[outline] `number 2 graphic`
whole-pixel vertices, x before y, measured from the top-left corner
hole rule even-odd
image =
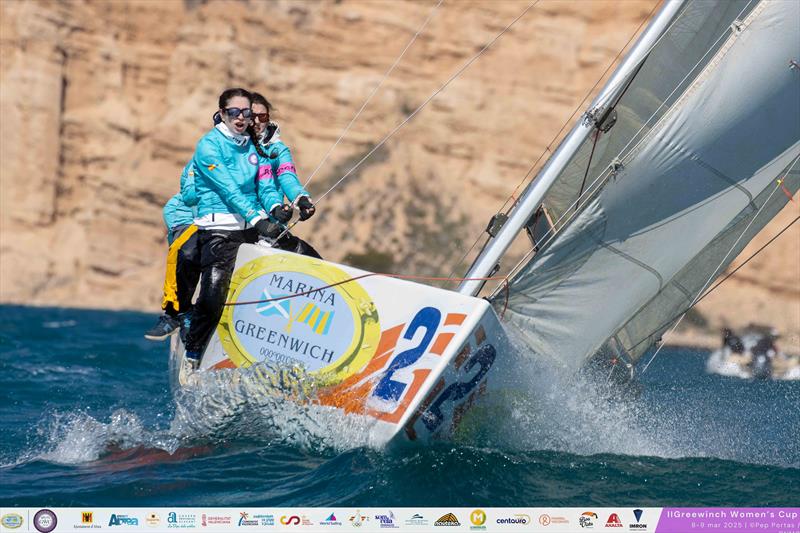
[[[373,395],[385,400],[392,401],[398,401],[408,385],[391,379],[396,371],[414,364],[426,351],[432,340],[441,320],[441,313],[438,309],[431,307],[425,307],[418,312],[412,320],[403,336],[407,340],[412,340],[418,329],[425,328],[425,333],[419,345],[402,352],[395,357],[387,369],[385,374],[374,390]]]

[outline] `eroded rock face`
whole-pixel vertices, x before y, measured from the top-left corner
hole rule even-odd
[[[0,242],[0,301],[46,305],[88,306],[158,310],[166,247],[160,207],[178,188],[179,173],[201,135],[209,128],[219,92],[226,87],[242,86],[263,92],[275,105],[285,141],[290,145],[302,178],[311,174],[434,7],[434,2],[290,1],[262,2],[22,2],[0,2],[1,147]],[[550,0],[540,3],[321,202],[316,217],[297,227],[328,259],[353,261],[367,268],[432,275],[464,272],[458,260],[543,151],[652,8],[652,0],[579,2]],[[524,2],[496,1],[443,4],[350,130],[316,173],[309,189],[318,198],[526,7]],[[798,232],[794,230],[760,257],[747,282],[737,285],[735,300],[760,301],[758,312],[800,330],[797,284]],[[762,297],[778,290],[787,306],[774,312]],[[716,320],[727,305],[710,302],[700,310]],[[755,298],[743,298],[740,291],[751,291]]]

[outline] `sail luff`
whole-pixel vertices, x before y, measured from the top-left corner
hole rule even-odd
[[[596,129],[594,123],[581,119],[562,142],[556,151],[521,195],[519,202],[501,229],[493,239],[489,241],[464,277],[473,279],[462,282],[458,289],[461,294],[476,295],[481,289],[484,283],[476,278],[489,277],[502,256],[542,202],[550,188],[589,135]],[[600,110],[616,97],[663,34],[680,11],[686,0],[668,0],[650,24],[642,34],[628,54],[590,106],[589,110]]]

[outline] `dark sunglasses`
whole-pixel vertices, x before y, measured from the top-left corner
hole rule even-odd
[[[250,108],[229,107],[224,109],[224,111],[228,117],[228,118],[233,119],[237,118],[240,114],[246,119],[251,118],[252,112]]]
[[[253,113],[254,117],[261,123],[265,123],[269,121],[269,113]]]

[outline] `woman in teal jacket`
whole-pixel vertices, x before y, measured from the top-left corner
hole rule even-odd
[[[194,223],[198,226],[198,240],[202,275],[200,289],[186,340],[186,357],[193,366],[198,366],[203,351],[220,317],[227,293],[239,245],[256,242],[260,236],[275,240],[283,228],[271,220],[263,206],[270,206],[270,215],[282,211],[282,197],[267,177],[271,169],[269,162],[260,156],[248,133],[252,115],[250,92],[239,88],[225,90],[219,98],[219,114],[222,120],[198,142],[192,162],[198,213]],[[183,197],[190,201],[192,192],[184,191]]]
[[[297,175],[295,166],[289,148],[280,140],[280,131],[278,125],[270,120],[270,114],[272,107],[265,97],[258,93],[252,93],[252,110],[254,119],[252,130],[260,145],[262,154],[266,156],[270,162],[269,175],[270,179],[261,181],[267,187],[267,181],[272,181],[278,192],[282,203],[284,194],[290,203],[298,207],[300,220],[304,221],[313,216],[315,212],[315,206],[311,201],[309,192],[302,186]],[[277,248],[314,257],[321,258],[318,252],[307,242],[286,232],[276,244]],[[290,220],[292,212],[288,210],[282,210],[277,212],[276,220],[282,223],[286,223]],[[259,191],[260,196],[269,193]]]

